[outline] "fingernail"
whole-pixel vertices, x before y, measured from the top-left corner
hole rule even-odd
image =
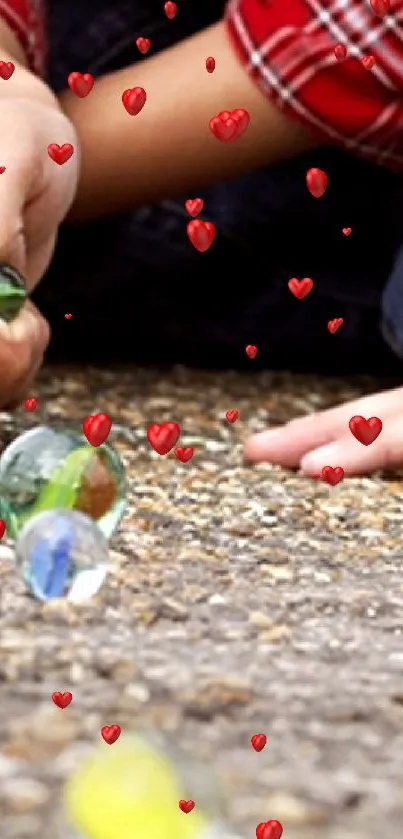
[[[300,465],[300,469],[302,473],[307,475],[318,474],[322,472],[323,467],[328,466],[336,467],[342,465],[339,461],[341,457],[340,448],[335,443],[310,452],[301,459]]]

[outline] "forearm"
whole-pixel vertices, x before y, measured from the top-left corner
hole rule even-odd
[[[95,87],[86,99],[78,99],[68,90],[59,97],[63,109],[74,124],[80,140],[82,155],[81,177],[71,217],[74,221],[112,212],[117,212],[177,194],[189,192],[194,188],[225,179],[297,153],[316,144],[315,139],[297,123],[291,122],[265,98],[257,86],[249,77],[235,55],[222,22],[147,60],[96,80]],[[250,113],[250,124],[244,136],[229,145],[216,139],[209,130],[209,120],[222,110],[231,110],[241,107]],[[124,90],[138,86],[147,90],[147,102],[138,116],[129,116],[120,99]],[[215,74],[208,74],[204,68],[207,55],[216,57]]]

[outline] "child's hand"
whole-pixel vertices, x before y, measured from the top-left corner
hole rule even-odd
[[[403,388],[398,388],[358,399],[330,409],[293,420],[283,426],[253,436],[247,442],[245,450],[245,458],[250,461],[265,461],[291,469],[300,469],[306,476],[320,475],[324,466],[343,467],[346,476],[371,474],[377,470],[402,468],[403,462],[403,423],[402,418]],[[349,422],[352,417],[358,415],[368,419],[375,416],[383,421],[383,428],[377,439],[370,446],[363,445],[355,439],[349,428]]]
[[[29,290],[33,289],[47,268],[54,248],[59,224],[65,216],[75,196],[78,173],[78,151],[75,131],[69,120],[56,108],[26,99],[1,100],[0,165],[7,169],[0,177],[0,261],[7,261],[21,272],[26,279]],[[49,157],[47,149],[51,143],[71,143],[75,149],[73,156],[64,165],[58,165]]]
[[[6,167],[0,178],[0,262],[8,262],[25,277],[29,292],[33,289],[48,267],[56,241],[58,226],[65,216],[74,198],[78,174],[78,152],[75,132],[68,119],[57,109],[38,102],[21,99],[5,99],[1,104],[0,165]],[[9,326],[0,320],[0,405],[8,404],[23,397],[25,389],[40,366],[49,338],[49,327],[32,304],[27,302],[17,318]],[[66,164],[59,166],[48,155],[47,148],[50,143],[71,143],[76,151]]]

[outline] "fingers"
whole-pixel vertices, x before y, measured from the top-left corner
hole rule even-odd
[[[316,450],[340,437],[349,437],[348,423],[352,416],[361,415],[367,418],[377,415],[382,421],[403,408],[403,394],[401,389],[394,389],[374,395],[367,396],[322,412],[299,418],[283,426],[254,435],[247,441],[244,452],[244,458],[252,462],[265,461],[292,469],[298,468],[304,455],[311,451]],[[329,460],[322,465],[333,465]]]
[[[0,400],[2,405],[8,405],[22,393],[41,364],[44,353],[49,341],[50,335],[48,324],[32,304],[27,302],[15,320],[8,324],[0,320],[0,370],[1,392]]]
[[[244,450],[244,458],[251,462],[267,462],[285,467],[289,469],[296,469],[299,465],[302,455],[317,445],[323,445],[331,439],[330,429],[324,424],[323,428],[317,421],[315,425],[314,415],[292,421],[281,427],[272,429],[252,436],[247,440]]]
[[[46,269],[51,256],[59,224],[66,214],[74,197],[78,174],[78,152],[76,148],[73,163],[67,167],[56,166],[47,153],[49,138],[63,138],[61,142],[71,142],[75,148],[77,141],[74,129],[64,115],[58,110],[42,103],[25,100],[13,101],[8,100],[2,104],[0,142],[0,164],[6,168],[0,176],[0,260],[8,262],[18,269],[27,281],[28,291],[32,289]]]
[[[29,118],[30,102],[25,109],[20,103],[6,102],[2,111],[2,128],[0,136],[0,152],[1,164],[5,166],[5,171],[0,177],[0,260],[9,262],[24,275],[25,271],[25,250],[23,230],[23,213],[26,202],[30,200],[33,183],[40,178],[40,171],[29,125]]]
[[[320,474],[324,466],[329,465],[333,467],[339,466],[343,468],[346,476],[358,476],[372,473],[382,469],[396,469],[403,466],[403,430],[402,411],[385,420],[380,436],[370,446],[365,446],[355,439],[352,434],[348,432],[331,443],[308,452],[301,460],[300,469],[304,475],[315,475]]]

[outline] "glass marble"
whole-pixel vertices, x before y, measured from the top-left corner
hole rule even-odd
[[[100,529],[91,518],[74,510],[49,510],[40,513],[28,521],[23,528],[17,540],[15,548],[17,568],[21,571],[23,578],[33,595],[41,601],[64,597],[74,602],[85,600],[94,595],[101,587],[107,574],[109,555],[107,540]]]
[[[102,744],[84,756],[67,781],[62,796],[63,809],[58,818],[57,839],[237,839],[230,827],[225,821],[217,776],[211,768],[181,752],[164,738],[164,743],[158,731],[148,731],[140,735],[125,729],[117,742],[110,748],[104,748]],[[185,816],[178,806],[180,799],[188,800],[194,796],[196,805],[190,816]],[[200,782],[204,792],[200,796]]]
[[[125,508],[126,483],[124,465],[118,454],[108,443],[96,448],[90,446],[82,433],[65,429],[53,429],[47,426],[39,426],[17,437],[3,452],[0,458],[0,516],[6,523],[8,536],[15,539],[28,520],[44,510],[59,509],[78,510],[94,519],[107,539],[111,537],[119,522]]]
[[[6,263],[0,263],[0,318],[7,322],[13,320],[17,315],[27,298],[27,294],[24,281],[21,275],[16,270]]]

